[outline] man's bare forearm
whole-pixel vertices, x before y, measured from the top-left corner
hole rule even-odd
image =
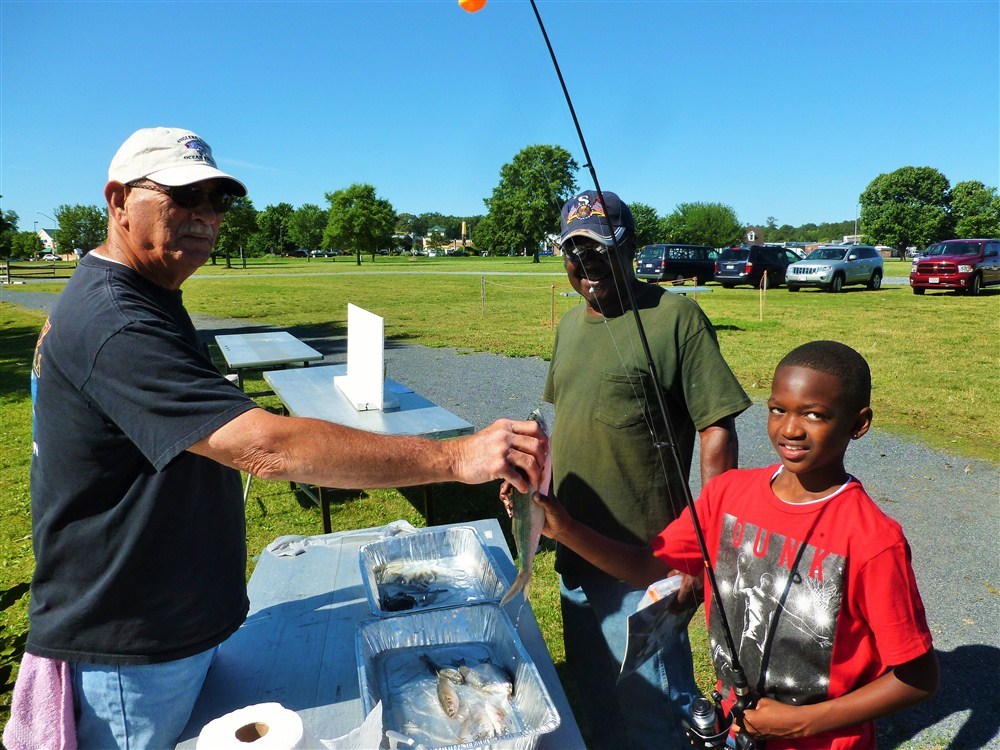
[[[653,555],[649,547],[627,544],[610,538],[571,518],[563,509],[557,519],[547,515],[546,534],[570,549],[601,570],[635,588],[643,588],[669,575],[669,567]]]
[[[699,431],[699,446],[701,481],[703,487],[710,480],[716,476],[738,466],[738,439],[735,423],[735,418],[730,416],[723,419]]]
[[[448,481],[478,483],[505,478],[526,491],[528,480],[538,481],[545,442],[543,434],[530,422],[513,422],[502,420],[471,436],[440,441],[417,437],[391,436],[361,431],[322,420],[278,416],[261,409],[251,409],[189,449],[194,452],[265,479],[297,481],[322,486],[352,489],[408,486]]]

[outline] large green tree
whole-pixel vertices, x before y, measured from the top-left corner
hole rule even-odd
[[[295,248],[289,228],[289,221],[294,212],[294,208],[290,203],[282,202],[275,205],[269,205],[257,215],[257,222],[261,236],[266,245],[278,255],[282,255]]]
[[[861,206],[861,230],[867,243],[893,246],[903,253],[910,246],[923,247],[946,238],[951,232],[949,181],[935,168],[906,166],[890,173],[881,174],[871,181],[859,198]]]
[[[471,237],[478,252],[490,255],[503,255],[512,254],[511,246],[494,224],[491,217],[487,215],[480,220],[473,231]]]
[[[997,194],[996,188],[988,187],[980,181],[965,181],[956,184],[951,190],[951,214],[954,225],[953,233],[956,238],[989,238],[1000,237],[1000,198]]]
[[[325,194],[330,205],[327,222],[322,241],[324,249],[344,248],[356,251],[357,265],[361,265],[361,252],[370,252],[374,260],[379,249],[390,247],[397,214],[389,201],[377,196],[375,188],[368,184],[356,183],[345,189]]]
[[[568,151],[559,146],[533,145],[523,149],[515,155],[512,161],[501,168],[499,184],[495,187],[490,198],[484,200],[488,210],[488,223],[481,221],[474,238],[478,248],[481,239],[492,252],[516,252],[531,251],[534,262],[538,262],[538,253],[541,245],[547,235],[559,233],[560,209],[576,189],[575,173],[579,167]]]
[[[68,253],[78,249],[86,253],[102,244],[107,236],[108,218],[106,206],[102,207],[91,205],[64,205],[55,208],[55,217],[59,225],[55,232],[54,240],[59,253]]]
[[[288,230],[292,243],[297,247],[312,251],[320,248],[327,221],[327,212],[315,204],[306,203],[295,210],[287,220]]]
[[[228,211],[224,214],[215,247],[215,255],[225,255],[228,262],[231,257],[254,257],[263,254],[263,243],[260,238],[257,220],[257,212],[250,197],[237,197]]]
[[[646,245],[658,243],[662,237],[663,223],[653,206],[639,202],[633,202],[628,204],[635,223],[636,247],[640,248]]]
[[[11,256],[29,259],[42,253],[44,249],[44,245],[41,239],[36,232],[17,232],[13,234],[10,252]]]
[[[723,247],[740,241],[743,228],[733,208],[727,205],[718,203],[692,202],[678,204],[674,211],[665,220],[665,231],[670,242],[685,244],[707,245],[713,247]]]

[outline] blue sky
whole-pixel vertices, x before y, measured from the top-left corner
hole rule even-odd
[[[3,0],[0,4],[0,175],[1,208],[18,212],[22,231],[49,225],[59,204],[101,204],[108,163],[121,142],[138,127],[165,125],[190,128],[210,142],[221,167],[244,180],[258,209],[279,202],[325,204],[324,193],[358,182],[370,183],[402,213],[481,214],[503,166],[526,144],[558,144],[585,160],[528,0],[490,0],[483,11],[468,15],[452,0],[289,2],[59,2]],[[854,219],[858,195],[876,175],[909,165],[937,167],[953,184],[969,179],[1000,185],[1000,2],[712,2],[539,0],[539,8],[565,75],[602,187],[668,214],[680,202],[705,201],[728,203],[745,224],[822,222]],[[588,172],[580,170],[580,187],[592,187]]]

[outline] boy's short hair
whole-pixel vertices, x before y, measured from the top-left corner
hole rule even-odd
[[[868,363],[862,355],[852,348],[839,342],[830,340],[819,340],[804,344],[792,350],[778,364],[776,370],[785,367],[801,367],[826,373],[835,377],[841,382],[844,394],[857,409],[869,407],[871,398],[871,373]]]

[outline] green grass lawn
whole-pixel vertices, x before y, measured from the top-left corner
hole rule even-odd
[[[718,329],[722,349],[744,387],[758,399],[767,392],[775,363],[794,346],[816,338],[836,338],[854,347],[867,357],[873,369],[875,425],[963,455],[995,461],[1000,428],[996,419],[1000,398],[996,389],[999,295],[989,292],[975,298],[946,293],[916,296],[906,287],[885,287],[877,293],[851,287],[838,295],[806,290],[791,295],[783,288],[768,291],[766,298],[750,287],[727,290],[713,285],[713,292],[700,294],[697,300]],[[279,326],[308,325],[344,332],[348,301],[385,316],[386,336],[431,346],[451,346],[514,356],[549,356],[558,317],[575,304],[558,258],[545,258],[537,265],[523,258],[369,258],[358,268],[352,259],[275,259],[249,263],[247,268],[208,265],[185,284],[185,302],[191,311]],[[32,572],[28,480],[31,445],[29,374],[31,354],[45,315],[0,302],[3,347],[0,356],[0,543],[5,551],[0,563],[0,723],[5,722],[16,660],[26,628],[26,586]],[[248,504],[248,576],[255,556],[278,535],[320,533],[319,510],[282,482],[254,481]],[[334,530],[368,527],[401,518],[422,527],[420,494],[410,489],[338,493],[331,512]],[[545,639],[572,701],[576,689],[565,676],[557,586],[550,551],[537,557],[531,599]],[[501,515],[494,485],[436,487],[435,505],[442,524]],[[700,684],[707,687],[713,680],[702,617],[696,615],[692,629]],[[887,263],[886,276],[907,276],[910,263]],[[280,404],[273,397],[260,399],[265,408],[279,409]],[[30,287],[58,292],[60,284]]]

